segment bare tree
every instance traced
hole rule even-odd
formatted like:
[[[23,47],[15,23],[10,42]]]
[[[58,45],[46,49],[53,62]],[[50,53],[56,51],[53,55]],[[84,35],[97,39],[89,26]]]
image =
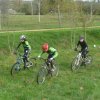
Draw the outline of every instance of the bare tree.
[[[38,9],[39,21],[40,23],[40,19],[41,11],[40,13],[41,9],[41,0],[38,0]]]
[[[7,25],[8,21],[8,12],[9,4],[9,0],[0,0],[0,14],[1,22],[0,20],[1,26],[0,24],[1,27]]]
[[[29,2],[31,3],[31,15],[33,15],[33,1]]]

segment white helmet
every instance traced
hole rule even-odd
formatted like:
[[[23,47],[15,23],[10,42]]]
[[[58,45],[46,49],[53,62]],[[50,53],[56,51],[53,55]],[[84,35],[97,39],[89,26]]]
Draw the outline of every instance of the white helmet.
[[[22,40],[26,39],[26,36],[25,35],[21,35],[20,38],[20,40]]]

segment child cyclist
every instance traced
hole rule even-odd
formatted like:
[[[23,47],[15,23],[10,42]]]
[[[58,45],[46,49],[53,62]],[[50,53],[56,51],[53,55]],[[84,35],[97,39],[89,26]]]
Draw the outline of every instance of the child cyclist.
[[[24,67],[25,69],[27,67],[26,64],[28,61],[28,57],[31,50],[31,47],[28,41],[27,40],[25,35],[21,35],[20,37],[20,41],[16,49],[15,50],[15,54],[16,52],[20,46],[21,45],[23,45],[24,51],[23,57]]]
[[[82,57],[85,58],[86,58],[86,54],[88,53],[88,46],[86,42],[87,41],[85,41],[83,36],[81,36],[79,40],[75,49],[76,51],[79,45],[81,46]]]
[[[52,69],[53,72],[54,70],[53,63],[53,59],[55,59],[58,55],[58,53],[56,49],[52,47],[49,47],[48,43],[44,43],[42,46],[42,53],[37,57],[39,58],[43,55],[41,54],[47,53],[48,54],[47,61],[50,62]]]

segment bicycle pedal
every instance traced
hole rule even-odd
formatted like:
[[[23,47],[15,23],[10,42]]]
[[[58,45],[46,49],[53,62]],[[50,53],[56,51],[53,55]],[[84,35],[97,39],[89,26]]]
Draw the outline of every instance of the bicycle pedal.
[[[19,71],[21,69],[18,67],[14,69],[17,71]]]
[[[51,72],[54,72],[56,70],[53,68],[52,67]]]
[[[25,67],[28,68],[32,66],[28,65]]]

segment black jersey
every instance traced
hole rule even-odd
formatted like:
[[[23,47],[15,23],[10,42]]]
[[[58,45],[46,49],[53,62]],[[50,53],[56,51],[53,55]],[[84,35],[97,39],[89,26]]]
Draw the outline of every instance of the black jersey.
[[[84,41],[82,42],[78,41],[77,46],[79,46],[80,45],[82,49],[86,49],[84,48],[88,47],[86,42]]]

